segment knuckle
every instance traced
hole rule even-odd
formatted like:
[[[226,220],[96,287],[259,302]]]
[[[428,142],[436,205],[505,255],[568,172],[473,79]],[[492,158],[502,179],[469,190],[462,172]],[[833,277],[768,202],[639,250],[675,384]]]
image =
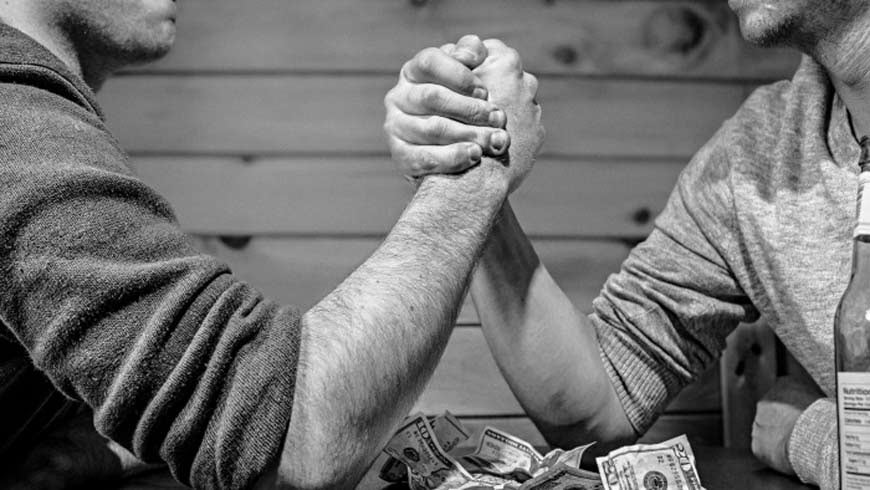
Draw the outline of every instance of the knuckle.
[[[538,90],[539,84],[538,78],[534,75],[527,72],[525,72],[526,83],[532,96],[536,95]]]
[[[432,137],[439,138],[445,135],[447,131],[447,127],[445,123],[441,119],[433,117],[427,120],[424,126],[427,134]]]
[[[434,165],[432,155],[425,151],[418,151],[414,153],[414,158],[410,165],[410,171],[413,176],[421,176],[430,172]]]
[[[397,89],[394,87],[387,92],[384,97],[384,106],[388,108],[392,106],[396,105],[397,97]]]
[[[390,135],[395,134],[395,124],[393,120],[389,117],[387,117],[383,124],[382,128],[385,134]],[[390,145],[392,146],[392,141],[389,141]]]
[[[407,161],[408,163],[410,157],[409,152],[405,146],[399,143],[396,138],[388,138],[388,147],[390,151],[392,158],[403,166],[407,166]]]
[[[405,166],[406,172],[413,176],[421,175],[422,171],[420,167],[420,158],[414,158],[408,161],[407,161]]]
[[[513,48],[508,47],[503,50],[503,58],[505,62],[509,67],[517,69],[521,67],[521,59],[518,51]]]
[[[419,57],[419,53],[409,60],[405,62],[400,70],[400,74],[399,78],[400,82],[404,79],[412,79],[411,75]]]
[[[457,148],[451,151],[451,162],[450,171],[458,171],[464,169],[469,163],[469,157],[467,152]]]
[[[440,52],[437,48],[433,48],[429,47],[419,52],[416,58],[416,64],[418,71],[424,74],[429,74],[433,73],[435,65],[437,61],[437,57]]]
[[[488,124],[489,122],[490,115],[492,111],[487,105],[483,104],[470,104],[467,110],[467,118],[472,122],[478,124]]]
[[[438,164],[435,156],[428,152],[423,152],[423,158],[421,159],[420,166],[422,173],[431,173],[435,169],[436,169]]]
[[[421,104],[428,108],[440,108],[442,104],[443,100],[440,90],[436,86],[430,85],[425,85],[420,87],[418,96]]]

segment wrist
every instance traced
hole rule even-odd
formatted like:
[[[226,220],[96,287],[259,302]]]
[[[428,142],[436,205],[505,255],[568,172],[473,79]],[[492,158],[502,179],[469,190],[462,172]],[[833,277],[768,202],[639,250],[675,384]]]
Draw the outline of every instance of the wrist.
[[[481,163],[463,172],[456,174],[432,174],[416,179],[418,193],[428,193],[433,192],[444,193],[443,188],[451,188],[456,192],[460,192],[475,200],[490,202],[498,202],[498,209],[506,199],[511,185],[510,173],[503,163],[491,158],[483,158]]]

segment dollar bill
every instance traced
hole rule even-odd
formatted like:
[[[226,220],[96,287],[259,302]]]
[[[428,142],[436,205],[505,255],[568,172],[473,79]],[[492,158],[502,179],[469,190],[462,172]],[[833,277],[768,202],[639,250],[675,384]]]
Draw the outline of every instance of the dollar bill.
[[[435,434],[443,449],[447,452],[449,452],[470,438],[471,434],[469,430],[463,426],[461,422],[447,410],[445,413],[435,418],[431,424]]]
[[[537,476],[533,479],[526,482],[520,487],[520,490],[600,490],[604,488],[600,478],[598,474],[563,464],[558,464],[542,474]]]
[[[581,465],[583,455],[588,448],[595,444],[595,442],[580,446],[567,451],[560,449],[555,449],[547,453],[542,459],[538,466],[532,468],[532,474],[536,476],[560,464],[579,469]]]
[[[497,475],[526,475],[526,480],[531,476],[532,468],[537,468],[544,457],[535,450],[531,444],[519,438],[491,427],[487,426],[483,432],[475,452],[471,455],[462,458],[462,462],[473,467],[475,471]]]
[[[687,439],[684,435],[658,444],[646,445],[642,444],[624,447],[613,451],[604,457],[595,458],[605,490],[703,490],[696,470],[694,454]]]
[[[491,461],[483,457],[472,455],[467,455],[459,458],[459,463],[468,471],[473,474],[485,474],[496,477],[502,478],[521,483],[533,478],[532,472],[524,468],[515,468],[498,461]]]
[[[471,433],[463,425],[459,420],[447,410],[445,413],[435,418],[431,418],[430,422],[436,438],[445,452],[449,452],[463,442],[471,437]],[[379,476],[382,480],[393,483],[402,482],[408,479],[407,467],[404,463],[393,457],[389,457],[380,470]],[[402,425],[404,426],[412,417],[408,417]]]
[[[489,474],[471,472],[472,477],[475,482],[481,485],[485,485],[491,488],[503,488],[507,484],[515,483],[512,479],[506,478]]]
[[[440,445],[433,428],[423,414],[417,414],[404,424],[386,446],[385,452],[406,465],[410,471],[409,482],[414,489],[456,489],[472,480],[471,475],[455,461]]]

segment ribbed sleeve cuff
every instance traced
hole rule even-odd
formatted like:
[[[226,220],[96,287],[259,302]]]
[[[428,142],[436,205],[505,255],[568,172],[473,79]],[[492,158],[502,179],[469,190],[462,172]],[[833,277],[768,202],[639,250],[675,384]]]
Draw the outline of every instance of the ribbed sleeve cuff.
[[[837,456],[837,419],[836,406],[831,399],[822,398],[810,405],[801,415],[796,422],[787,447],[788,457],[797,476],[802,482],[826,488],[836,488],[836,482],[828,482],[829,478],[838,476],[836,470],[831,470],[838,467]]]
[[[598,335],[599,351],[606,372],[615,390],[627,417],[638,436],[644,434],[658,417],[658,407],[663,406],[668,397],[667,376],[653,362],[647,362],[637,350],[633,348],[631,343],[617,338],[624,333],[593,320]]]

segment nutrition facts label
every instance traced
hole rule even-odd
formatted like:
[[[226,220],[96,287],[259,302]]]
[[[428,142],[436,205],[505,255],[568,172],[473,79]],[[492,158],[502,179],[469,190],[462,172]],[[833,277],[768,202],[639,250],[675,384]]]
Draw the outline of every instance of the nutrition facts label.
[[[837,376],[838,384],[838,403],[841,489],[846,490],[865,490],[870,488],[870,373],[839,372]]]

